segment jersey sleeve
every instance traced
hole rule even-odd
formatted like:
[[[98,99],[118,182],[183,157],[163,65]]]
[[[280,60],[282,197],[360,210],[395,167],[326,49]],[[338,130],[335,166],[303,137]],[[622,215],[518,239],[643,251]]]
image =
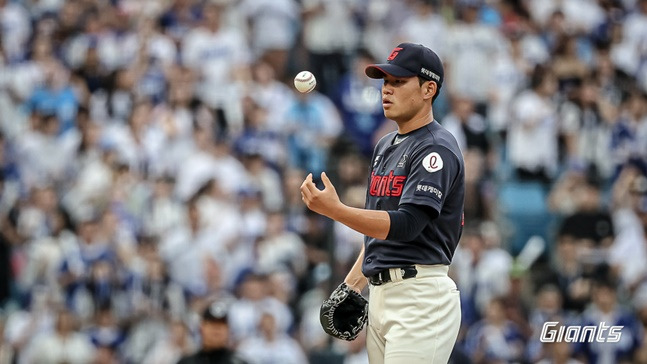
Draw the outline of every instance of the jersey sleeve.
[[[435,145],[423,147],[420,152],[415,154],[412,158],[409,173],[404,186],[400,204],[411,204],[432,207],[439,215],[447,196],[454,186],[455,181],[457,181],[462,168],[458,157],[450,150],[442,146]]]

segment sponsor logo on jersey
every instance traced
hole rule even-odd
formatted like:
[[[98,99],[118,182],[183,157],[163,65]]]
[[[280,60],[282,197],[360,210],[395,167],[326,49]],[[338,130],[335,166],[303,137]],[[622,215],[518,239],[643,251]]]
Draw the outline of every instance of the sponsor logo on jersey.
[[[405,179],[406,181],[407,176],[395,176],[391,170],[388,175],[377,175],[373,172],[371,175],[371,181],[369,191],[370,196],[380,197],[385,196],[394,197],[398,197],[402,195]]]
[[[414,195],[427,196],[433,197],[438,200],[442,200],[443,193],[440,188],[429,182],[421,181],[416,186],[415,190]]]
[[[440,155],[436,152],[432,152],[425,157],[422,162],[423,167],[429,172],[432,173],[441,170],[443,167],[443,161]]]

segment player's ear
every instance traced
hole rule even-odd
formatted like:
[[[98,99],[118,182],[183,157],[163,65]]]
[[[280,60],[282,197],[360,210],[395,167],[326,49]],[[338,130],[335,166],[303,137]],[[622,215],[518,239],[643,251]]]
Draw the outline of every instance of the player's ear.
[[[428,81],[423,84],[424,90],[424,99],[426,100],[428,99],[432,99],[437,92],[437,86],[436,82],[432,81]]]

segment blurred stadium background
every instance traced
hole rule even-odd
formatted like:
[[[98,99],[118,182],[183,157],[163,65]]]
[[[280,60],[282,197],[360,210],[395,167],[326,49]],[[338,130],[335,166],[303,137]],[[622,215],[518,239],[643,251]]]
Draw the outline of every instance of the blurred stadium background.
[[[466,157],[467,175],[466,226],[451,272],[462,292],[463,320],[454,362],[506,363],[578,363],[647,363],[647,128],[647,0],[0,0],[0,363],[171,363],[199,348],[199,312],[215,298],[234,302],[228,315],[233,347],[251,363],[367,363],[363,337],[351,343],[331,341],[318,326],[318,305],[343,278],[362,244],[362,235],[305,210],[297,189],[307,172],[328,171],[345,203],[363,207],[368,159],[375,141],[395,126],[382,118],[380,84],[363,75],[365,64],[383,60],[400,40],[421,43],[437,51],[446,64],[446,81],[434,106],[435,118],[456,136]],[[624,325],[619,343],[543,344],[538,339],[543,322],[552,320],[565,324]],[[292,76],[307,68],[318,78],[317,90],[304,96],[293,91]]]

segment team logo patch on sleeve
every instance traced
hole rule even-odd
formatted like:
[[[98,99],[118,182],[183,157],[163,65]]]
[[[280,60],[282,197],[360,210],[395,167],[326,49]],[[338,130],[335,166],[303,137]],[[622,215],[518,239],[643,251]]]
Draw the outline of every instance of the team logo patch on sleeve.
[[[433,152],[429,154],[421,161],[423,166],[428,172],[432,173],[441,170],[443,167],[443,161],[440,155],[436,152]]]
[[[424,181],[420,181],[416,186],[415,190],[414,195],[422,196],[426,196],[434,198],[440,201],[443,197],[443,193],[440,188],[429,182]]]

